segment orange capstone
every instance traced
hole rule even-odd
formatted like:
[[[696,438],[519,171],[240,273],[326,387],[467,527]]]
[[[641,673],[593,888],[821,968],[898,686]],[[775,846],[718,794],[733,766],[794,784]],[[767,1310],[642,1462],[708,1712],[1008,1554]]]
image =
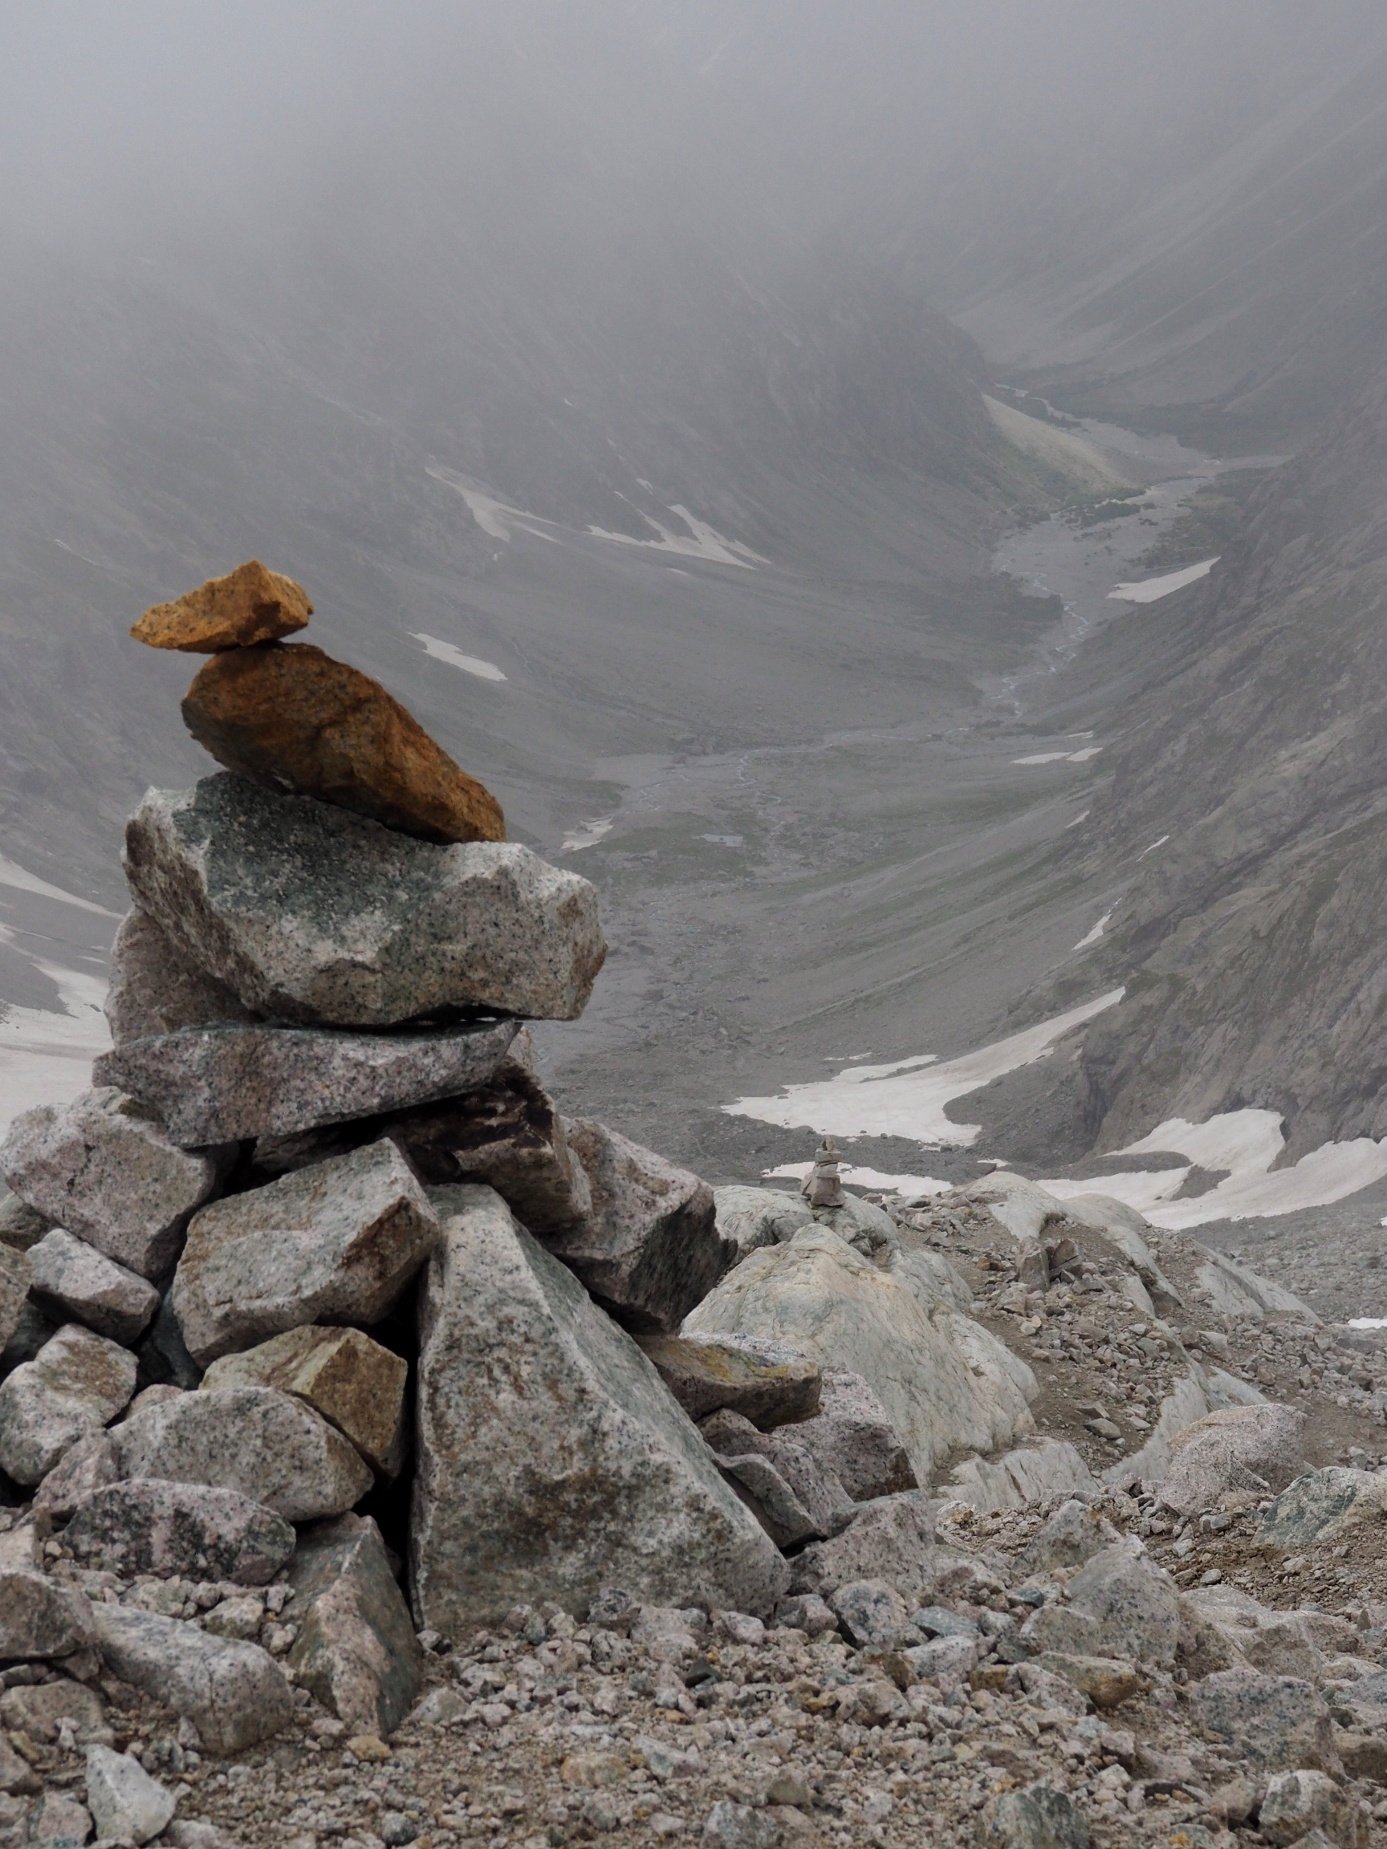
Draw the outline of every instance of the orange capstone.
[[[484,786],[465,773],[378,682],[311,645],[272,644],[217,654],[201,668],[181,706],[189,732],[223,766],[270,788],[315,797],[419,838],[446,843],[506,839],[500,805]]]
[[[197,589],[174,601],[150,607],[130,631],[133,638],[153,647],[199,653],[211,653],[273,641],[305,628],[313,608],[304,589],[292,579],[266,569],[258,560],[250,560],[223,577],[210,579]]]

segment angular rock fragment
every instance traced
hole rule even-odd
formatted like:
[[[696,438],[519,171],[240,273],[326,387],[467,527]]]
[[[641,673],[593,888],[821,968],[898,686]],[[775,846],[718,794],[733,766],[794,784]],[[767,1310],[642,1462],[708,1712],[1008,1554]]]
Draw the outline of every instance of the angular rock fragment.
[[[1129,1657],[1167,1667],[1173,1664],[1180,1633],[1179,1593],[1169,1575],[1126,1545],[1114,1545],[1095,1553],[1068,1584],[1065,1604],[1045,1604],[1026,1621],[1021,1636],[1031,1652],[1054,1651],[1070,1655],[1114,1658]]]
[[[310,798],[281,796],[224,773],[181,793],[149,792],[126,828],[125,870],[133,895],[172,940],[179,955],[232,989],[247,1008],[293,1024],[348,1027],[393,1025],[450,1010],[481,1009],[522,1016],[572,1019],[582,1012],[605,955],[594,890],[584,879],[549,866],[517,843],[478,842],[446,847],[415,840]]]
[[[374,1521],[349,1514],[306,1533],[290,1573],[298,1635],[288,1657],[298,1683],[355,1732],[386,1738],[397,1729],[420,1693],[423,1654]]]
[[[1096,1554],[1118,1543],[1120,1539],[1118,1532],[1100,1510],[1088,1506],[1080,1500],[1071,1498],[1055,1508],[1040,1530],[1028,1544],[1021,1556],[1021,1564],[1031,1573],[1082,1565]]]
[[[568,1145],[581,1162],[591,1188],[591,1217],[577,1229],[545,1236],[546,1247],[576,1274],[588,1290],[622,1324],[634,1330],[672,1332],[712,1288],[722,1269],[722,1243],[716,1231],[713,1192],[703,1181],[594,1121],[567,1122]]]
[[[501,806],[482,784],[464,772],[379,682],[310,644],[256,647],[219,655],[201,667],[181,705],[190,734],[224,767],[273,790],[316,798],[413,836],[442,844],[506,839]]]
[[[0,1661],[64,1658],[91,1646],[94,1640],[92,1609],[85,1596],[37,1571],[20,1568],[0,1568]]]
[[[408,1436],[405,1397],[408,1363],[358,1330],[309,1325],[283,1333],[243,1353],[226,1356],[212,1363],[202,1381],[204,1391],[250,1386],[276,1388],[305,1400],[343,1433],[373,1469],[391,1479],[399,1473],[405,1458]]]
[[[137,1365],[133,1354],[77,1324],[66,1324],[44,1345],[34,1360],[17,1367],[0,1385],[0,1465],[18,1484],[38,1484],[77,1440],[109,1423],[128,1402],[135,1391]]]
[[[0,1351],[7,1345],[18,1327],[28,1296],[32,1275],[32,1267],[26,1252],[0,1243]]]
[[[684,1410],[697,1422],[722,1408],[737,1412],[763,1431],[812,1418],[820,1409],[821,1368],[789,1344],[764,1342],[749,1338],[646,1334],[636,1339]]]
[[[67,1520],[79,1505],[96,1492],[120,1480],[119,1455],[110,1433],[105,1429],[90,1432],[76,1441],[64,1454],[60,1461],[43,1479],[34,1496],[34,1510],[44,1509],[58,1521]]]
[[[1056,1652],[1043,1652],[1033,1660],[1038,1667],[1061,1676],[1091,1700],[1097,1709],[1115,1708],[1140,1693],[1146,1684],[1135,1664],[1125,1659],[1096,1657]]]
[[[236,1491],[185,1482],[137,1478],[97,1489],[77,1507],[64,1534],[64,1543],[82,1565],[123,1574],[181,1575],[204,1580],[227,1580],[250,1586],[267,1585],[295,1551],[295,1532],[282,1515]]]
[[[86,1750],[86,1799],[99,1837],[108,1840],[127,1840],[143,1846],[161,1833],[173,1817],[176,1801],[171,1791],[150,1776],[135,1758],[96,1744]]]
[[[793,1439],[810,1453],[825,1475],[840,1482],[851,1500],[865,1502],[917,1487],[916,1476],[904,1446],[880,1402],[861,1376],[845,1369],[825,1368],[821,1375],[820,1408],[815,1416],[796,1423]]]
[[[733,1266],[753,1252],[765,1246],[783,1243],[804,1227],[814,1223],[814,1214],[803,1199],[780,1190],[734,1185],[714,1189],[717,1231],[724,1242],[726,1261]]]
[[[114,1675],[168,1704],[192,1722],[207,1749],[214,1754],[232,1754],[276,1734],[289,1724],[294,1712],[289,1686],[272,1658],[256,1644],[215,1639],[194,1626],[126,1606],[102,1604],[93,1609],[98,1648]]]
[[[232,1490],[294,1522],[345,1513],[371,1486],[373,1474],[345,1439],[308,1405],[290,1395],[266,1388],[240,1388],[216,1392],[195,1392],[148,1408],[122,1423],[114,1432],[124,1478],[144,1477]]]
[[[572,1276],[517,1225],[500,1197],[490,1188],[467,1186],[432,1191],[446,1226],[421,1290],[416,1484],[411,1534],[412,1592],[419,1621],[452,1636],[541,1596],[584,1611],[604,1586],[619,1585],[651,1603],[706,1601],[753,1613],[768,1610],[785,1584],[785,1569],[773,1544],[723,1481],[701,1440],[631,1339],[594,1306]]]
[[[1257,1828],[1265,1841],[1280,1848],[1299,1842],[1309,1842],[1311,1831],[1322,1831],[1327,1840],[1343,1849],[1353,1849],[1358,1843],[1367,1841],[1366,1821],[1361,1815],[1355,1802],[1323,1771],[1307,1769],[1283,1772],[1270,1777],[1259,1811]]]
[[[725,1472],[782,1549],[805,1539],[822,1538],[840,1531],[852,1517],[852,1500],[836,1477],[823,1474],[811,1453],[796,1442],[798,1426],[786,1426],[764,1434],[740,1414],[724,1408],[703,1421],[699,1429]],[[773,1515],[765,1494],[767,1490],[777,1497],[789,1496],[786,1506],[789,1521]],[[770,1467],[772,1475],[748,1466],[758,1463]],[[782,1528],[794,1528],[793,1538],[782,1538]]]
[[[155,921],[137,908],[128,912],[119,926],[111,949],[108,988],[103,1006],[115,1046],[152,1036],[171,1034],[187,1028],[248,1021],[254,1018],[231,991],[184,962]]]
[[[901,1642],[907,1627],[907,1609],[904,1599],[885,1580],[863,1580],[842,1585],[835,1590],[828,1602],[838,1618],[840,1627],[850,1643],[859,1648],[871,1647],[892,1648]]]
[[[159,1294],[145,1278],[119,1264],[61,1227],[55,1227],[29,1251],[28,1260],[32,1268],[32,1293],[39,1306],[53,1316],[76,1318],[99,1334],[127,1346],[133,1344],[151,1322],[160,1304]]]
[[[130,630],[132,637],[152,647],[207,654],[271,642],[305,627],[313,608],[304,589],[289,577],[271,571],[254,558],[173,601],[150,607]]]
[[[58,1676],[54,1681],[10,1688],[0,1698],[0,1721],[8,1731],[28,1734],[32,1740],[48,1743],[56,1742],[64,1720],[73,1723],[81,1744],[86,1745],[105,1725],[105,1707],[100,1695],[67,1676]]]
[[[1170,1442],[1170,1464],[1160,1486],[1159,1501],[1180,1514],[1189,1515],[1218,1506],[1220,1497],[1228,1492],[1251,1491],[1259,1495],[1284,1489],[1303,1467],[1301,1436],[1305,1421],[1303,1413],[1284,1405],[1266,1403],[1253,1406],[1235,1406],[1212,1412],[1181,1431]]]
[[[1089,1849],[1090,1836],[1082,1813],[1064,1792],[1044,1783],[1036,1783],[1018,1791],[1010,1791],[989,1800],[981,1815],[978,1842],[987,1849]]]
[[[126,1043],[94,1062],[94,1081],[121,1087],[161,1123],[171,1141],[185,1148],[296,1132],[322,1125],[392,1111],[468,1091],[484,1082],[498,1066],[518,1030],[515,1021],[474,1023],[456,1028],[368,1035],[329,1030],[234,1024],[190,1029]]]
[[[22,1306],[14,1329],[0,1354],[0,1378],[6,1377],[22,1364],[32,1361],[57,1331],[59,1325],[51,1318],[47,1316],[30,1300]]]
[[[133,1103],[113,1087],[88,1091],[66,1106],[42,1105],[14,1119],[0,1151],[0,1165],[14,1193],[110,1258],[148,1279],[161,1275],[176,1257],[190,1214],[211,1195],[219,1180],[219,1163],[211,1155],[190,1153],[172,1145],[157,1125],[137,1113]]]
[[[723,1475],[778,1548],[786,1549],[808,1540],[822,1537],[827,1531],[815,1518],[769,1459],[755,1452],[741,1455],[719,1456],[718,1463]]]
[[[1212,1674],[1187,1685],[1189,1723],[1206,1737],[1221,1740],[1251,1765],[1279,1769],[1287,1766],[1317,1768],[1336,1776],[1342,1771],[1335,1748],[1333,1723],[1327,1706],[1310,1681],[1233,1669]]]
[[[585,1168],[568,1146],[560,1113],[532,1073],[509,1059],[486,1085],[442,1107],[411,1112],[392,1121],[387,1130],[427,1183],[480,1182],[494,1187],[528,1231],[541,1240],[584,1226],[592,1213],[592,1196]]]
[[[1102,1484],[1093,1476],[1080,1452],[1068,1441],[1042,1439],[1026,1446],[1015,1448],[994,1459],[965,1458],[950,1474],[949,1491],[981,1513],[1054,1502],[1057,1497],[1097,1498],[1102,1492]]]
[[[1283,1490],[1260,1521],[1255,1543],[1265,1549],[1291,1551],[1336,1540],[1361,1523],[1380,1520],[1387,1512],[1387,1473],[1365,1471],[1346,1467],[1333,1466],[1305,1472]]]
[[[792,1591],[827,1597],[839,1586],[856,1580],[883,1579],[909,1600],[933,1585],[939,1559],[926,1497],[918,1490],[866,1502],[846,1529],[831,1539],[810,1544],[792,1561]]]
[[[29,1815],[26,1840],[31,1844],[44,1846],[48,1849],[81,1849],[91,1835],[92,1819],[87,1809],[74,1798],[63,1792],[49,1790],[44,1793]]]
[[[381,1319],[400,1296],[439,1239],[439,1223],[420,1186],[394,1144],[383,1140],[350,1154],[289,1175],[270,1185],[217,1203],[195,1216],[170,1294],[188,1353],[200,1365],[283,1331],[320,1320],[347,1320],[368,1325]]]

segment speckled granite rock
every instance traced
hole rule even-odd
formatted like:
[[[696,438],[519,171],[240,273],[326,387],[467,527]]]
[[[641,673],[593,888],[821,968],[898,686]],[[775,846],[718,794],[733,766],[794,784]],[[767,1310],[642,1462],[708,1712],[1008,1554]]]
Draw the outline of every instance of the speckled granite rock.
[[[155,1116],[175,1144],[192,1147],[269,1135],[288,1135],[320,1125],[362,1118],[468,1092],[489,1080],[519,1029],[515,1020],[502,1020],[443,1030],[382,1035],[244,1024],[193,1028],[127,1043],[95,1061],[94,1081],[119,1087]]]
[[[309,798],[279,795],[224,773],[180,793],[150,791],[126,828],[125,870],[132,892],[189,961],[233,990],[247,1007],[304,1026],[386,1026],[450,1009],[483,1008],[517,1015],[571,1019],[582,1012],[605,955],[594,889],[577,875],[551,867],[522,845],[488,842],[443,846],[422,842]]]

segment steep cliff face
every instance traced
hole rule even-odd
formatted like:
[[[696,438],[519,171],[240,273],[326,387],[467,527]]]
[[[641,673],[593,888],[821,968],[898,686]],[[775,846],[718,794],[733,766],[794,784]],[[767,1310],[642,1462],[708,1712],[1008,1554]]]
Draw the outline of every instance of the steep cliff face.
[[[1245,533],[1202,586],[1122,619],[1095,649],[1091,673],[1142,677],[1105,791],[1096,800],[1070,864],[1105,865],[1132,878],[1101,943],[1068,980],[1127,982],[1127,999],[1091,1028],[1082,1054],[1088,1126],[1107,1149],[1175,1114],[1198,1120],[1217,1110],[1264,1105],[1287,1116],[1290,1160],[1327,1138],[1387,1134],[1387,980],[1381,954],[1387,851],[1387,514],[1387,370],[1379,370],[1366,391],[1300,457],[1272,475],[1253,501]]]

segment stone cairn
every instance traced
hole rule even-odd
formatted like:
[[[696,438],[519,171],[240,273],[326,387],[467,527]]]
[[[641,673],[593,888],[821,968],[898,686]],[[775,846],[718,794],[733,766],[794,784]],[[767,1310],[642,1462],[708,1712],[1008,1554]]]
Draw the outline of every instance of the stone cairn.
[[[0,1661],[83,1681],[109,1673],[175,1706],[203,1750],[228,1753],[274,1733],[309,1696],[359,1732],[389,1734],[417,1695],[423,1649],[544,1599],[581,1613],[612,1599],[769,1613],[790,1582],[780,1547],[839,1532],[850,1498],[914,1483],[880,1407],[854,1375],[839,1381],[840,1417],[816,1366],[775,1344],[679,1338],[680,1323],[739,1255],[703,1182],[596,1122],[565,1119],[533,1075],[524,1021],[580,1016],[606,953],[592,886],[506,838],[501,809],[376,681],[291,636],[312,613],[300,586],[253,561],[144,616],[132,632],[141,642],[208,655],[181,707],[191,733],[226,768],[182,792],[149,791],[126,827],[124,866],[134,904],[115,938],[107,1010],[114,1039],[82,1097],[19,1116],[0,1151],[10,1193],[0,1211]],[[121,1595],[142,1574],[198,1590],[178,1612]],[[241,1626],[197,1620],[206,1590],[217,1611],[253,1607]],[[882,1450],[882,1482],[859,1481],[875,1435]]]

